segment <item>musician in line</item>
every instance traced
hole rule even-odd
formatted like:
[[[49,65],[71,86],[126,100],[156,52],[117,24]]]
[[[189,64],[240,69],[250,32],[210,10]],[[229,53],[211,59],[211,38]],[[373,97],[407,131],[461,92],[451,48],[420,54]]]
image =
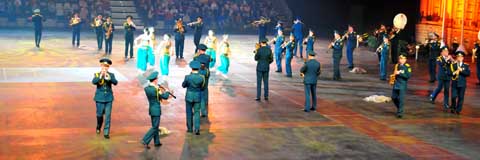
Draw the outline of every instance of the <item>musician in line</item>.
[[[377,52],[380,56],[381,54],[380,69],[380,80],[385,81],[386,81],[387,77],[388,55],[389,57],[390,51],[390,46],[389,39],[387,35],[384,35],[383,38],[383,42],[379,47],[377,50]]]
[[[305,112],[316,111],[317,101],[317,97],[316,92],[318,77],[321,73],[321,67],[320,63],[316,60],[315,56],[315,52],[313,50],[309,50],[308,52],[307,50],[308,57],[308,61],[307,59],[305,63],[300,70],[301,76],[304,80],[305,90],[305,105],[303,111]],[[310,103],[310,99],[311,101],[313,103]]]
[[[144,88],[145,93],[147,97],[149,104],[149,114],[151,118],[151,120],[152,126],[144,136],[141,143],[147,149],[151,148],[148,146],[151,140],[153,139],[155,147],[159,147],[163,144],[160,142],[159,133],[159,126],[161,118],[162,108],[160,103],[162,99],[168,99],[170,95],[170,92],[159,87],[158,82],[158,72],[154,71],[146,78],[150,82],[148,86]]]
[[[306,45],[306,52],[310,51],[314,51],[314,47],[315,39],[314,33],[312,29],[309,29],[309,33],[307,39],[306,37],[303,43]]]
[[[135,29],[136,31],[136,26],[133,21],[133,17],[131,15],[127,15],[129,16],[126,16],[126,20],[123,25],[125,32],[125,56],[124,58],[126,62],[128,59],[128,53],[130,53],[130,59],[134,59],[133,54],[134,34]]]
[[[184,47],[185,33],[186,32],[185,27],[184,27],[182,18],[178,18],[176,21],[176,25],[174,26],[175,44],[175,52],[177,60],[178,58],[183,59],[183,51]]]
[[[293,34],[290,34],[289,39],[289,41],[285,43],[283,47],[285,48],[286,52],[285,57],[285,61],[286,77],[292,77],[292,71],[291,62],[293,58],[295,50],[297,44]]]
[[[401,29],[395,27],[391,30],[390,34],[391,50],[391,63],[396,64],[398,60],[398,50],[399,46],[400,36]]]
[[[257,61],[256,72],[257,92],[255,101],[260,101],[261,91],[261,87],[263,81],[264,87],[264,99],[268,101],[269,91],[269,87],[268,83],[269,79],[269,75],[270,65],[273,61],[273,55],[271,49],[267,45],[268,40],[266,38],[261,40],[260,45],[260,47],[256,52],[254,60]]]
[[[277,70],[274,72],[282,72],[282,56],[283,51],[284,51],[282,46],[283,46],[285,40],[285,36],[283,34],[283,30],[277,30],[277,36],[273,39],[274,45],[274,53],[276,65]]]
[[[437,61],[436,62],[438,66],[438,74],[437,72],[438,85],[437,87],[430,96],[429,100],[430,100],[433,105],[434,103],[436,98],[442,89],[444,90],[443,111],[447,112],[449,108],[449,92],[450,84],[452,76],[452,73],[450,69],[450,66],[453,61],[453,58],[449,55],[449,51],[448,47],[444,46],[441,49],[441,56],[437,57]]]
[[[384,44],[383,42],[384,36],[388,36],[387,32],[386,27],[384,24],[380,24],[380,28],[374,32],[374,36],[376,37],[376,42],[377,42],[376,46],[377,48],[383,45]],[[381,63],[381,53],[378,53],[377,51],[378,59],[379,63]]]
[[[337,81],[340,80],[341,80],[340,69],[340,64],[342,57],[343,48],[343,44],[342,39],[340,35],[337,31],[334,31],[334,40],[331,44],[330,42],[328,49],[329,48],[333,50],[332,59],[333,57],[333,80]]]
[[[104,58],[99,61],[101,65],[101,72],[95,73],[92,82],[96,87],[96,91],[95,93],[94,100],[96,103],[96,113],[97,121],[96,134],[100,134],[103,121],[105,123],[103,132],[106,139],[109,139],[111,114],[112,109],[112,105],[114,98],[113,94],[112,85],[117,85],[118,83],[113,73],[108,72],[109,67],[112,65],[112,60]],[[105,116],[105,122],[104,119],[104,114]]]
[[[297,17],[294,22],[293,26],[292,27],[292,32],[294,36],[295,39],[297,40],[295,44],[294,44],[295,46],[293,54],[296,58],[297,56],[297,48],[298,48],[300,53],[300,57],[303,58],[303,48],[302,41],[304,36],[303,33],[304,26],[299,17]]]
[[[267,29],[267,23],[271,22],[269,21],[271,20],[263,16],[262,15],[258,21],[254,21],[252,24],[256,26],[257,28],[258,26],[258,32],[259,42],[260,44],[261,40],[266,39]]]
[[[480,40],[479,40],[475,43],[474,47],[474,51],[473,52],[475,53],[475,57],[473,58],[476,58],[476,73],[478,81],[476,84],[476,85],[480,85]],[[480,35],[480,32],[479,33]]]
[[[206,54],[206,50],[209,48],[207,46],[203,44],[199,44],[199,48],[198,51],[192,60],[200,62],[201,66],[198,72],[205,77],[204,85],[201,89],[201,100],[200,105],[201,113],[202,117],[207,117],[208,115],[209,91],[208,91],[210,72],[209,65],[211,60],[210,56]]]
[[[406,95],[408,81],[411,76],[411,69],[410,64],[406,63],[407,59],[406,55],[401,54],[398,58],[399,60],[398,65],[397,63],[394,67],[394,73],[390,76],[395,78],[391,79],[390,80],[390,84],[394,85],[393,86],[392,93],[392,100],[395,105],[397,109],[396,116],[398,118],[402,118],[404,113],[404,109],[405,93]]]
[[[429,82],[433,84],[436,80],[436,64],[436,60],[440,55],[441,49],[441,44],[439,40],[439,35],[435,33],[430,33],[429,36],[429,38],[433,38],[426,43],[429,51],[429,65],[428,63],[429,68],[429,72],[430,78]]]
[[[92,22],[91,26],[94,30],[95,34],[96,32],[97,45],[99,52],[102,48],[103,40],[104,36],[104,32],[105,34],[103,27],[104,20],[102,15],[100,14],[96,16]]]
[[[72,46],[74,46],[79,47],[80,41],[80,35],[81,25],[82,21],[79,16],[78,13],[74,13],[74,14],[71,18],[69,23],[72,28]]]
[[[193,41],[195,45],[195,52],[196,54],[198,50],[198,46],[200,43],[201,38],[204,24],[203,23],[203,17],[199,16],[198,16],[195,22],[188,23],[187,26],[189,26],[194,29],[194,37]]]
[[[40,9],[36,9],[35,8],[34,13],[30,19],[33,22],[35,35],[35,44],[38,49],[40,47],[40,43],[42,36],[43,24],[46,20],[40,13]]]
[[[279,20],[278,22],[277,20],[277,24],[274,29],[276,32],[281,31],[285,30],[284,29],[283,22]]]
[[[353,26],[349,24],[347,33],[345,34],[343,38],[346,38],[346,54],[348,63],[348,67],[349,69],[353,69],[354,67],[353,53],[355,48],[357,47],[357,34],[354,30]]]
[[[204,88],[205,82],[205,77],[198,72],[201,66],[200,62],[194,60],[189,63],[189,65],[192,71],[189,75],[186,75],[184,80],[182,83],[182,87],[187,89],[185,96],[186,112],[186,116],[187,132],[190,133],[194,132],[196,135],[200,135],[200,114],[201,106],[200,106],[202,95],[202,88]],[[198,46],[201,47],[201,45]]]
[[[103,24],[103,28],[105,35],[105,55],[111,55],[112,51],[112,43],[113,41],[115,28],[110,15],[106,18],[106,22]]]
[[[467,77],[471,76],[470,75],[470,72],[469,65],[463,62],[465,54],[465,52],[461,50],[457,50],[456,53],[456,62],[451,64],[450,68],[453,76],[452,77],[452,95],[451,101],[452,99],[451,106],[451,113],[460,114],[462,110],[464,99],[465,92],[467,87]]]

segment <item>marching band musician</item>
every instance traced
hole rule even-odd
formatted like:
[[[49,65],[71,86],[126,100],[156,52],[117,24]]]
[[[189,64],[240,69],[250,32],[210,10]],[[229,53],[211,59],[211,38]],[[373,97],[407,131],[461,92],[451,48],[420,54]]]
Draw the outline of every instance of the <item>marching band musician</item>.
[[[203,29],[203,17],[199,16],[198,16],[195,22],[188,23],[187,26],[189,26],[194,29],[194,39],[193,41],[196,47],[195,52],[196,54],[198,50],[198,46],[200,43],[201,38]]]
[[[128,59],[128,53],[130,53],[130,59],[134,59],[133,54],[134,34],[135,29],[136,31],[136,26],[133,21],[133,17],[131,15],[127,15],[129,16],[126,16],[126,20],[123,25],[124,26],[125,34],[125,56],[124,58],[126,62]]]
[[[185,96],[186,106],[186,114],[187,132],[190,133],[194,132],[196,135],[200,135],[200,114],[201,106],[200,106],[202,94],[201,90],[205,84],[205,77],[198,72],[201,66],[200,62],[194,60],[189,63],[189,65],[192,71],[189,75],[186,75],[184,80],[182,84],[182,87],[187,89]]]
[[[283,34],[283,30],[277,30],[277,35],[274,39],[275,44],[274,45],[274,51],[275,59],[277,70],[274,72],[282,72],[282,56],[283,50],[282,46],[285,40],[285,38]]]
[[[260,101],[261,91],[261,87],[263,81],[264,87],[264,99],[268,101],[269,91],[269,87],[268,83],[269,79],[269,75],[270,65],[273,61],[273,55],[271,50],[267,45],[268,39],[265,38],[260,41],[260,47],[256,52],[254,60],[257,61],[256,72],[257,92],[255,101]]]
[[[112,66],[112,60],[104,58],[99,61],[102,68],[101,72],[95,73],[92,82],[96,86],[96,90],[94,100],[96,103],[96,113],[97,121],[96,134],[100,134],[103,121],[105,122],[104,129],[104,138],[109,139],[110,124],[112,107],[112,103],[114,99],[112,85],[117,85],[118,83],[113,73],[107,72],[111,64]],[[105,114],[105,121],[103,116]]]
[[[392,93],[392,100],[395,105],[397,109],[396,116],[398,118],[402,118],[404,113],[404,100],[407,89],[408,80],[411,76],[411,69],[410,64],[406,63],[407,59],[406,55],[401,54],[398,58],[399,59],[398,63],[394,67],[394,72],[393,74],[395,78],[394,79]]]
[[[480,37],[479,35],[479,40],[475,43],[474,48],[475,57],[473,58],[476,58],[476,71],[478,82],[477,81],[476,85],[480,85]],[[480,36],[480,31],[479,34]]]
[[[207,117],[208,115],[208,103],[209,94],[208,89],[210,73],[209,66],[211,60],[210,56],[205,54],[208,48],[207,46],[203,44],[199,44],[199,46],[198,51],[194,58],[194,60],[200,62],[201,66],[198,71],[198,72],[205,77],[204,85],[201,89],[201,100],[200,105],[201,113],[202,117]]]
[[[449,55],[449,51],[448,47],[444,46],[441,49],[441,56],[438,56],[436,62],[438,66],[438,74],[437,72],[438,85],[437,87],[430,96],[429,100],[430,100],[433,105],[435,100],[435,99],[442,89],[443,87],[444,91],[443,111],[447,112],[449,108],[449,91],[450,83],[452,76],[451,69],[450,71],[450,66],[453,60],[451,56]]]
[[[185,33],[186,32],[185,27],[184,27],[182,18],[178,18],[174,27],[175,37],[175,52],[177,60],[179,58],[183,59],[183,51],[184,47]]]
[[[385,35],[387,35],[386,26],[383,24],[381,24],[379,29],[374,32],[374,36],[376,37],[377,45],[376,43],[377,48],[381,46],[382,46],[384,41],[383,40]],[[379,63],[381,63],[381,53],[379,53],[377,52]]]
[[[315,39],[314,33],[312,29],[309,29],[309,34],[307,38],[306,37],[303,43],[306,44],[306,52],[310,51],[314,51],[314,47]]]
[[[305,63],[300,70],[301,74],[301,77],[303,77],[304,81],[303,80],[305,87],[305,105],[303,111],[306,112],[312,111],[316,111],[317,98],[316,93],[317,83],[318,77],[321,73],[321,67],[320,63],[316,60],[315,56],[315,52],[312,50],[308,50],[307,52],[308,56],[308,60]],[[311,101],[313,103],[310,103],[310,99]]]
[[[35,44],[38,49],[40,46],[40,42],[42,37],[43,23],[43,22],[47,20],[40,14],[40,9],[35,9],[33,14],[30,20],[33,22],[35,34]]]
[[[270,19],[267,18],[263,16],[262,15],[258,21],[254,21],[252,24],[257,27],[258,27],[258,34],[259,38],[259,42],[260,44],[261,40],[266,39],[267,29],[267,28],[266,24],[270,22]]]
[[[74,13],[73,17],[71,17],[69,25],[72,27],[72,46],[76,46],[78,49],[80,42],[80,33],[81,25],[82,21],[79,16],[78,13]]]
[[[292,32],[294,36],[294,37],[297,41],[294,45],[294,52],[293,54],[296,58],[297,56],[297,48],[299,48],[300,56],[302,59],[303,57],[303,48],[302,41],[304,36],[303,33],[304,25],[301,21],[299,17],[297,17],[294,22],[293,26],[292,27]]]
[[[159,126],[161,118],[161,113],[162,113],[161,109],[161,105],[160,101],[163,99],[168,99],[171,93],[167,90],[163,91],[159,88],[158,83],[158,72],[154,70],[147,78],[150,82],[148,86],[144,88],[145,93],[147,97],[149,104],[149,114],[151,118],[151,120],[152,126],[144,136],[141,143],[147,149],[151,148],[148,146],[153,137],[155,147],[159,147],[163,144],[160,142],[159,135]]]
[[[294,53],[293,53],[295,49],[297,44],[293,34],[290,34],[289,39],[289,41],[285,43],[284,44],[283,48],[285,48],[286,52],[285,57],[286,73],[286,77],[292,77],[292,71],[291,62],[293,58],[294,54],[293,56]]]
[[[105,54],[107,55],[111,55],[112,51],[113,34],[115,30],[115,28],[110,15],[106,18],[106,22],[103,24],[103,28],[105,35]]]
[[[103,16],[99,14],[99,15],[96,16],[92,22],[91,27],[94,28],[94,32],[96,33],[97,45],[99,52],[102,48],[103,40],[104,36],[104,32],[103,25],[104,21]]]
[[[341,38],[346,38],[346,54],[348,63],[348,67],[350,70],[354,68],[353,54],[354,50],[357,46],[357,34],[354,30],[353,26],[349,25],[348,26],[348,30],[346,34]]]
[[[380,80],[385,81],[387,78],[387,73],[388,57],[390,53],[390,46],[389,39],[387,35],[383,35],[383,42],[379,47],[377,50],[377,52],[380,56],[381,54],[380,69]]]
[[[332,57],[333,59],[333,80],[337,81],[340,80],[341,80],[340,69],[340,62],[342,57],[343,47],[342,39],[340,35],[337,31],[334,31],[334,41],[330,44],[329,45],[329,49],[330,47],[333,51]]]
[[[433,38],[431,40],[427,42],[427,46],[429,51],[429,65],[428,63],[429,68],[429,72],[430,78],[429,82],[433,84],[436,80],[436,63],[437,65],[436,60],[440,55],[441,49],[440,51],[441,45],[441,44],[439,40],[439,35],[436,33],[430,33],[429,37]]]
[[[452,77],[452,90],[451,97],[452,95],[451,101],[452,99],[451,106],[451,113],[454,113],[459,115],[462,110],[465,92],[467,87],[467,76],[468,78],[470,76],[470,72],[469,65],[463,62],[465,54],[465,52],[461,50],[457,50],[456,53],[456,62],[451,64],[450,68],[453,76]]]

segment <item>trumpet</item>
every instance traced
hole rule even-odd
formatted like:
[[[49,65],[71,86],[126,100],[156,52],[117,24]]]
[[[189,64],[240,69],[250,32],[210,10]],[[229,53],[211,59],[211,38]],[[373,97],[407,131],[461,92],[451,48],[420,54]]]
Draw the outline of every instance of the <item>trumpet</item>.
[[[80,23],[80,18],[78,18],[72,17],[70,21],[70,24],[68,25],[72,26],[77,24]]]
[[[163,86],[159,84],[158,83],[158,87],[159,93],[161,90],[162,93],[169,90],[168,88]],[[170,96],[172,96],[175,100],[176,98],[177,97],[170,92],[168,92]]]
[[[191,26],[202,23],[203,22],[198,21],[194,21],[194,22],[187,23],[187,26]]]

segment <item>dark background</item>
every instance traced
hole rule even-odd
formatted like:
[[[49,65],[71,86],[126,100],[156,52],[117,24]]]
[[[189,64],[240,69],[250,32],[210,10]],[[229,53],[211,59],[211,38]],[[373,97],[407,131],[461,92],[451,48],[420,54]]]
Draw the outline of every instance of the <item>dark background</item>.
[[[347,24],[354,24],[357,33],[371,33],[382,23],[387,25],[388,27],[393,26],[393,19],[396,14],[403,13],[407,16],[408,22],[403,34],[406,40],[410,40],[414,37],[416,24],[419,16],[419,10],[420,0],[286,0],[295,18],[298,15],[306,25],[307,28],[313,28],[316,32],[317,36],[325,38],[331,38],[333,30],[337,30],[343,33],[347,28]]]

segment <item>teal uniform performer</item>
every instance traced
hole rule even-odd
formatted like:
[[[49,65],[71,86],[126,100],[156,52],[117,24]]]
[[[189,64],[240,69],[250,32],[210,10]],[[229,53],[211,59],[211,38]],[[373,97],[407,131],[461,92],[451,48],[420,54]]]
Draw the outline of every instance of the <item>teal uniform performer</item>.
[[[111,64],[112,66],[112,60],[105,58],[100,60],[101,65],[102,69],[100,72],[94,74],[94,77],[92,81],[93,84],[96,85],[96,90],[94,100],[96,103],[96,112],[97,122],[96,133],[99,134],[101,129],[104,118],[103,116],[105,115],[104,136],[107,139],[109,139],[110,124],[112,108],[112,103],[114,99],[112,85],[117,85],[118,83],[113,73],[107,72]]]
[[[411,69],[410,65],[406,63],[407,57],[403,54],[399,56],[399,60],[398,61],[399,63],[394,66],[394,72],[393,74],[395,78],[394,80],[390,80],[391,82],[393,81],[392,99],[397,109],[396,117],[398,118],[402,118],[404,113],[404,106],[405,96],[407,89],[408,80],[411,76]]]
[[[321,68],[320,64],[315,58],[315,53],[312,49],[307,51],[308,59],[305,63],[300,70],[301,74],[301,77],[303,77],[304,81],[303,80],[305,87],[305,103],[304,110],[305,112],[314,111],[316,110],[317,99],[316,92],[318,76],[321,74]]]
[[[205,82],[205,77],[198,72],[201,66],[200,62],[196,61],[192,61],[188,64],[192,69],[191,75],[186,75],[184,80],[182,84],[182,87],[187,89],[185,97],[186,105],[186,112],[187,132],[191,133],[194,131],[196,135],[200,135],[200,106],[202,94],[201,90],[204,86]],[[191,126],[193,122],[193,127]]]

